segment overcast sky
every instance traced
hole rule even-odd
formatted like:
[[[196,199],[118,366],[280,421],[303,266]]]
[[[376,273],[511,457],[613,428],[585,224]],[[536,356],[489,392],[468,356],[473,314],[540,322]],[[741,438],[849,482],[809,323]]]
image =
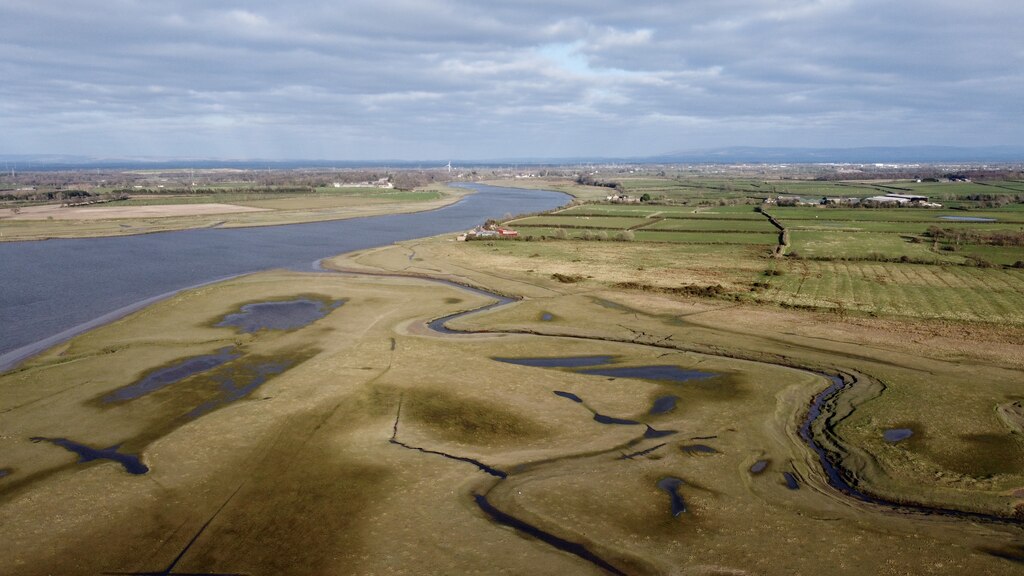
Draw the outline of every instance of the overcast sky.
[[[1017,0],[527,0],[498,2],[481,0],[160,0],[0,0],[0,152],[265,159],[488,159],[521,157],[636,156],[724,146],[1024,145],[1024,2]]]

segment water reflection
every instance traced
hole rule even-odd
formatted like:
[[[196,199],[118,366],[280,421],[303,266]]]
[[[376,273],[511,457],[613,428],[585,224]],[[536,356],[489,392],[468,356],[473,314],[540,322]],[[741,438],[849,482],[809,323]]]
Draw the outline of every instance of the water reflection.
[[[232,347],[224,347],[211,354],[192,357],[167,367],[154,370],[148,373],[141,379],[135,383],[121,388],[103,397],[101,401],[105,403],[109,403],[136,399],[197,374],[201,373],[241,357],[242,354]]]
[[[327,302],[303,298],[295,300],[253,303],[242,306],[240,312],[226,315],[215,327],[236,327],[240,332],[253,333],[262,330],[292,330],[303,327],[326,316],[329,312],[341,306],[345,301],[337,300]]]
[[[128,473],[138,475],[147,473],[150,469],[135,455],[119,453],[120,444],[103,449],[98,449],[64,438],[31,437],[31,441],[36,443],[47,442],[79,455],[78,463],[85,463],[96,460],[109,460],[121,464]]]

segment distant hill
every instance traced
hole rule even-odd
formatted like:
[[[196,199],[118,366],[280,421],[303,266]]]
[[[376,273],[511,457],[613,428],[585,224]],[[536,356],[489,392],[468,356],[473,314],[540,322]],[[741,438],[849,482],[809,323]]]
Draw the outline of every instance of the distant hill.
[[[934,146],[832,148],[766,147],[742,147],[738,146],[673,152],[645,157],[573,157],[551,158],[525,157],[482,160],[451,160],[453,165],[463,168],[503,166],[514,164],[522,166],[544,166],[614,163],[652,164],[751,163],[789,164],[832,163],[868,164],[881,163],[1024,163],[1024,146],[958,147]],[[215,168],[258,169],[333,168],[426,168],[441,169],[448,160],[328,160],[324,159],[296,160],[127,157],[104,157],[52,154],[0,154],[0,161],[6,168],[21,171],[43,170],[110,169],[210,169]]]
[[[754,147],[728,147],[715,149],[674,152],[649,158],[651,162],[672,163],[852,163],[860,164],[883,163],[931,163],[1024,162],[1024,146],[966,147],[925,146],[905,147],[814,148]]]

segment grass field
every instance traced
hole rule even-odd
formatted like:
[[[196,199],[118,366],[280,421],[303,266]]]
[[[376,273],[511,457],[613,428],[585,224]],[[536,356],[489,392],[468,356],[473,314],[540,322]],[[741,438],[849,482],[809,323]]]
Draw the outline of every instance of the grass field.
[[[1024,273],[1014,270],[994,270],[963,266],[937,266],[864,262],[810,262],[787,263],[784,275],[771,277],[768,281],[770,287],[763,294],[766,299],[788,304],[862,311],[881,316],[914,316],[1024,325]]]
[[[552,216],[537,216],[509,221],[508,225],[514,227],[556,227],[579,228],[597,228],[617,230],[621,230],[639,227],[652,223],[648,218],[633,218],[610,216],[602,216],[598,217],[565,215],[554,215]]]
[[[574,240],[628,240],[632,243],[684,247],[693,255],[714,246],[737,247],[732,256],[715,251],[715,256],[735,259],[745,264],[717,275],[718,282],[730,287],[725,297],[790,306],[815,307],[852,313],[1020,324],[1024,321],[1014,307],[1018,305],[1023,271],[1011,267],[1024,259],[1024,247],[961,243],[953,245],[947,237],[938,241],[929,232],[936,226],[950,231],[1011,234],[1024,233],[1024,204],[1007,204],[999,208],[973,207],[969,210],[898,208],[874,209],[770,206],[765,209],[788,229],[787,258],[769,259],[769,248],[778,243],[779,232],[757,208],[758,204],[743,196],[750,192],[799,188],[802,195],[873,195],[889,192],[944,194],[962,197],[987,193],[1003,184],[883,182],[761,182],[720,179],[622,179],[622,186],[631,194],[662,192],[673,203],[617,204],[587,202],[551,214],[510,221],[524,237]],[[666,289],[675,287],[680,280],[669,273],[649,279],[650,284]],[[982,282],[971,294],[957,295],[958,286],[971,277]],[[994,222],[968,222],[944,220],[941,216],[991,218]],[[975,297],[985,302],[965,311],[961,305]],[[1009,281],[1010,289],[995,288],[986,296],[985,281],[997,288]],[[609,250],[625,256],[633,250],[623,246]],[[1014,189],[1022,184],[1010,181],[1005,188]],[[501,252],[512,246],[505,244],[493,248]],[[631,229],[628,239],[621,231]]]
[[[718,232],[748,232],[777,233],[777,229],[763,217],[759,219],[722,219],[700,218],[669,218],[658,220],[643,228],[648,231],[700,231],[713,233]]]

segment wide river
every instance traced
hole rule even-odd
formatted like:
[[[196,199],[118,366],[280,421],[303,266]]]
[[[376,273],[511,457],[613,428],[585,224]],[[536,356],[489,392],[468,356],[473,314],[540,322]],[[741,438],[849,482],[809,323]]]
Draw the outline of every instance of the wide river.
[[[445,208],[424,212],[304,224],[230,229],[205,229],[116,237],[0,243],[0,371],[7,370],[26,357],[92,327],[107,322],[141,306],[182,289],[242,274],[277,268],[309,270],[322,258],[406,240],[472,228],[486,219],[547,210],[566,204],[570,197],[560,193],[467,184],[476,192]]]

